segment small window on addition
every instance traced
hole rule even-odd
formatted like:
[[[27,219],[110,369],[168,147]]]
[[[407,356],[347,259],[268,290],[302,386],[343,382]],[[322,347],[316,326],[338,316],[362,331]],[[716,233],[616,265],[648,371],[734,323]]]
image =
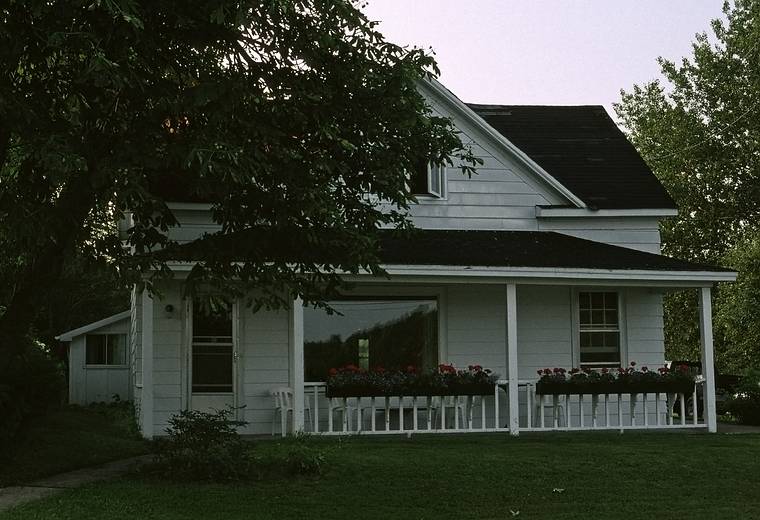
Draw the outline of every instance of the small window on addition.
[[[590,368],[613,367],[619,367],[621,362],[619,309],[617,292],[582,292],[578,294],[580,357],[581,366]]]
[[[411,179],[411,190],[414,195],[420,195],[431,196],[440,198],[444,196],[445,173],[445,169],[443,165],[430,163],[426,160],[422,160],[418,164],[413,173]]]
[[[88,334],[86,337],[86,365],[126,365],[126,334]]]

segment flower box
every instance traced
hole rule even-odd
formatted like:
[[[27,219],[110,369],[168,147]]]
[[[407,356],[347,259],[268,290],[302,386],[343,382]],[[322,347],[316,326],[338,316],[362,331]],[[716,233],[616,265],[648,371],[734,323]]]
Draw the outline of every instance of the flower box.
[[[545,382],[539,381],[536,385],[536,395],[584,395],[595,394],[599,395],[606,394],[637,394],[650,393],[685,394],[690,395],[694,389],[694,382],[670,381],[630,382],[623,381],[605,382],[593,382],[575,383],[570,381],[562,382]]]
[[[536,386],[536,394],[541,395],[575,395],[598,394],[614,394],[619,392],[619,385],[615,382],[589,382],[577,383],[569,381],[562,382],[554,381],[539,381]]]
[[[351,365],[338,369],[331,369],[327,383],[326,394],[328,398],[407,396],[411,397],[493,395],[497,376],[477,365],[472,365],[466,370],[457,370],[451,365],[441,365],[437,368],[419,373],[414,367],[408,367],[406,371],[387,371],[381,368],[366,370]]]
[[[680,367],[676,370],[671,370],[666,367],[660,368],[655,372],[643,367],[639,370],[635,369],[636,363],[632,362],[630,367],[617,369],[616,373],[607,369],[596,371],[589,369],[580,370],[576,368],[569,371],[559,368],[538,370],[540,378],[536,385],[536,395],[584,395],[661,393],[662,394],[685,394],[690,395],[694,390],[695,383],[694,378],[684,367]]]

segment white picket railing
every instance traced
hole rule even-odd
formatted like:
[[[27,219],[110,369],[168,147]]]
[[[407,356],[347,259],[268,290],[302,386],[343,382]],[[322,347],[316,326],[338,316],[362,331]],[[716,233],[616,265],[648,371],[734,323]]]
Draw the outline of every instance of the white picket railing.
[[[707,428],[705,421],[699,419],[698,400],[698,387],[704,384],[704,380],[700,375],[697,379],[692,395],[669,393],[592,394],[570,395],[535,395],[535,382],[526,382],[527,417],[526,426],[520,428],[525,431],[576,430],[603,430],[608,429],[619,430],[644,429]],[[687,413],[687,398],[691,398],[691,418]],[[678,418],[676,419],[675,403],[679,403]]]
[[[501,392],[507,381],[499,381],[493,394],[488,396],[394,396],[327,398],[325,394],[326,387],[324,383],[305,383],[305,396],[311,424],[306,426],[312,433],[340,435],[345,434],[400,434],[423,433],[509,432],[509,427],[500,427]]]
[[[456,433],[481,432],[508,432],[508,381],[499,379],[492,396],[411,396],[326,398],[326,383],[305,383],[305,403],[308,413],[307,431],[326,435],[371,434]],[[554,431],[706,428],[706,423],[699,419],[697,387],[705,382],[699,377],[692,395],[655,393],[631,394],[536,395],[536,380],[521,380],[518,385],[521,431]],[[687,397],[691,397],[690,409],[691,417],[687,417]]]

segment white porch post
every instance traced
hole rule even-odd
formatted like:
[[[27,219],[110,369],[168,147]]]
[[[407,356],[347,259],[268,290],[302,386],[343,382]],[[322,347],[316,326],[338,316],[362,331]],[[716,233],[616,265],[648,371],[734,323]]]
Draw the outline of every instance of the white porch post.
[[[304,341],[303,318],[303,300],[299,297],[293,300],[291,311],[291,351],[292,355],[291,362],[291,385],[293,389],[293,433],[303,431],[305,427],[304,412]]]
[[[507,316],[507,367],[508,389],[509,421],[510,434],[515,436],[519,434],[519,422],[518,367],[517,344],[517,307],[516,286],[514,283],[506,284]]]
[[[154,423],[153,412],[154,408],[153,395],[153,360],[154,354],[153,350],[154,310],[153,299],[149,294],[148,288],[144,288],[142,294],[142,308],[141,323],[142,327],[141,336],[142,358],[142,385],[140,405],[140,414],[141,432],[143,436],[148,439],[153,439],[154,430]]]
[[[713,338],[712,316],[711,293],[711,287],[704,287],[700,289],[700,324],[701,358],[702,374],[705,378],[703,398],[704,398],[704,417],[708,427],[708,432],[717,432],[715,380]]]

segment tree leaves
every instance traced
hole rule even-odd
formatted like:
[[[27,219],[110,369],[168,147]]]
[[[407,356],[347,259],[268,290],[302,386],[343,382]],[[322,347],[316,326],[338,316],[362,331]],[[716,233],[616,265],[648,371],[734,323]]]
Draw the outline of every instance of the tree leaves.
[[[678,63],[660,58],[659,62],[667,84],[663,85],[656,81],[622,92],[621,102],[615,107],[634,144],[680,207],[679,216],[665,221],[661,228],[664,253],[701,262],[727,265],[740,270],[740,278],[750,275],[751,263],[738,261],[753,250],[742,251],[757,230],[760,214],[760,3],[749,0],[739,0],[724,7],[727,21],[712,21],[714,36],[697,35],[691,57]],[[666,297],[666,342],[669,355],[679,357],[697,357],[699,336],[696,326],[696,298],[690,294],[677,294]],[[724,293],[742,292],[742,298],[753,298],[740,282],[736,287],[722,286],[717,301],[716,337],[721,365],[736,371],[751,359],[757,360],[758,346],[752,356],[745,351],[731,355],[739,337],[735,324],[749,317],[730,316],[720,307],[730,300]],[[735,312],[750,313],[750,306],[733,305]],[[754,336],[755,345],[760,345],[760,336]],[[752,315],[757,320],[757,310]]]
[[[198,240],[195,277],[222,286],[234,280],[265,293],[261,298],[283,302],[296,293],[316,303],[327,290],[341,284],[339,272],[380,271],[374,237],[379,227],[409,227],[406,211],[412,200],[406,176],[422,153],[435,158],[462,157],[465,173],[476,160],[465,148],[448,120],[431,116],[417,84],[438,71],[431,56],[418,49],[404,49],[387,41],[349,0],[282,0],[185,2],[178,0],[119,0],[52,2],[13,0],[0,9],[0,66],[11,74],[0,79],[0,249],[20,262],[8,264],[4,277],[17,281],[4,299],[8,309],[0,320],[0,332],[28,325],[44,287],[58,280],[64,260],[84,252],[107,261],[121,274],[154,275],[168,272],[167,258],[154,253],[173,245],[166,232],[176,221],[167,201],[201,201],[210,204],[222,237],[248,229],[267,230],[267,244],[284,236],[321,251],[334,248],[329,262],[271,256],[271,252],[291,248],[247,248],[243,258],[222,239],[213,251]],[[114,237],[102,232],[127,212],[134,223],[127,233],[127,244],[138,255],[128,255]]]

